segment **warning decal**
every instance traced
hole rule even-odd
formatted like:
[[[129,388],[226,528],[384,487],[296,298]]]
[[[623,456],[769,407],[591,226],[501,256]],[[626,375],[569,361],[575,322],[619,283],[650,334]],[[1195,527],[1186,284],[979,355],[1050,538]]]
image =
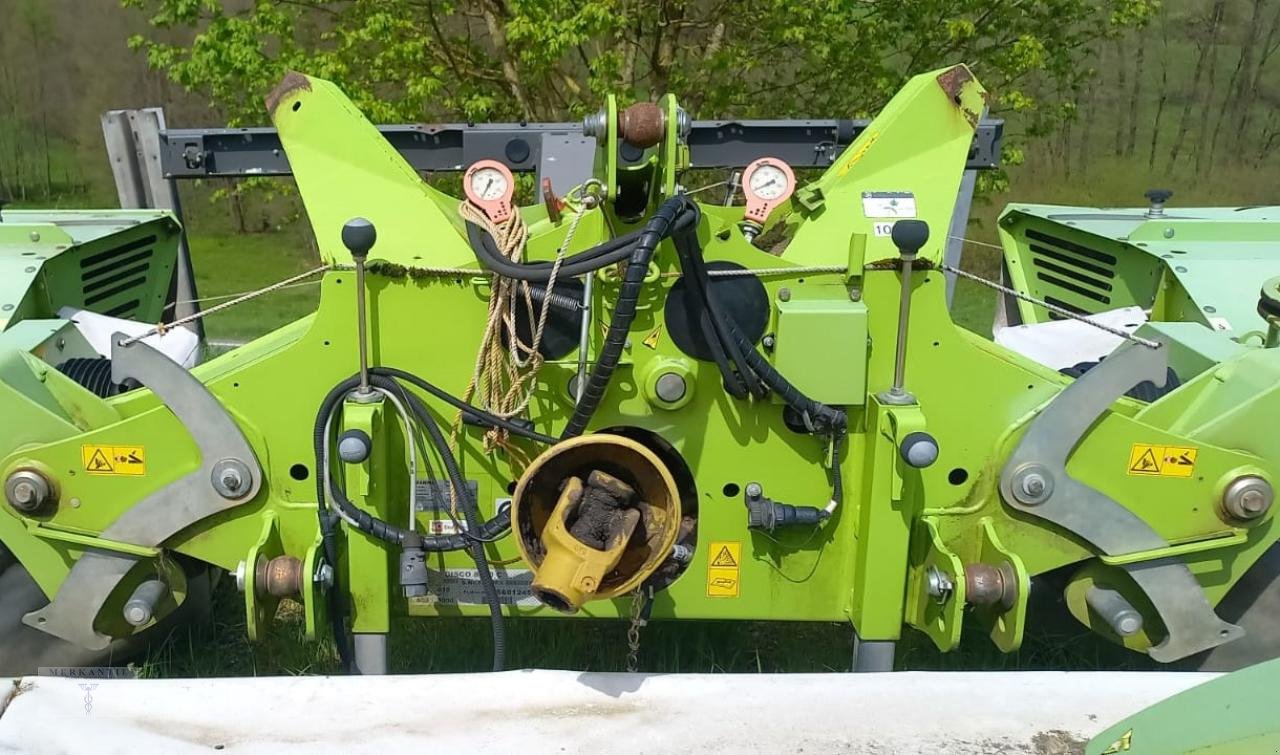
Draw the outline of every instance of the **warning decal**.
[[[657,348],[661,333],[661,327],[653,330],[650,334],[643,339],[642,344],[651,350]]]
[[[105,475],[144,476],[146,471],[146,459],[145,448],[141,446],[114,446],[86,444],[82,446],[82,460],[85,471],[90,474]]]
[[[736,541],[727,541],[723,542],[712,542],[708,548],[707,597],[731,597],[735,598],[739,596],[741,552],[741,543]]]
[[[1193,476],[1198,449],[1192,447],[1166,446],[1146,444],[1133,444],[1128,463],[1128,474],[1138,476],[1160,476],[1186,478]]]

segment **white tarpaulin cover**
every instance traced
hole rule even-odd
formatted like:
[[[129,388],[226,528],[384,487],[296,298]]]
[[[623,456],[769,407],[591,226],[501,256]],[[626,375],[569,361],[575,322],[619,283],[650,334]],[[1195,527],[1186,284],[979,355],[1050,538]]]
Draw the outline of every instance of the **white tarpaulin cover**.
[[[1072,367],[1085,362],[1097,362],[1107,356],[1124,342],[1121,337],[1076,320],[1066,319],[1033,324],[1027,324],[997,328],[994,333],[995,342],[1041,364],[1057,370]],[[1147,321],[1146,313],[1141,307],[1128,307],[1101,312],[1090,316],[1090,320],[1131,334]]]
[[[1031,753],[1047,755],[1082,751],[1083,742],[1117,721],[1171,695],[1212,678],[1213,674],[1165,672],[906,672],[879,674],[646,675],[514,670],[506,673],[371,677],[290,677],[172,680],[98,680],[28,677],[9,684],[9,701],[0,718],[0,750],[24,752],[164,753],[455,753],[774,753]]]

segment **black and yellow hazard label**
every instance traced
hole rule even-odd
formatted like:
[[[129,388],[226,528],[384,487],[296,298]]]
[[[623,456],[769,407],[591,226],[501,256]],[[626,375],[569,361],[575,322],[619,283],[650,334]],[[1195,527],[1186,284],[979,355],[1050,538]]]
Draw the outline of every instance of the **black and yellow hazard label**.
[[[661,332],[661,328],[656,328],[642,340],[643,345],[652,350],[657,348],[660,338]]]
[[[84,469],[88,474],[107,475],[138,476],[146,475],[146,459],[145,448],[141,446],[116,446],[85,444],[82,448],[82,460]]]
[[[737,541],[711,542],[708,550],[707,597],[739,597],[740,586],[741,543]]]
[[[1154,445],[1139,443],[1132,446],[1128,464],[1128,474],[1138,476],[1160,476],[1186,478],[1193,476],[1198,452],[1198,448],[1190,447]]]

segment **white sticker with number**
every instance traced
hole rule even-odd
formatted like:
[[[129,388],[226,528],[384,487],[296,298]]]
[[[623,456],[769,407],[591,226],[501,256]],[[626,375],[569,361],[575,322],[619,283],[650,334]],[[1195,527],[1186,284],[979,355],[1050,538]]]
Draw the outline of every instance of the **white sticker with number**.
[[[873,223],[874,233],[875,237],[887,237],[891,236],[892,229],[895,225],[895,221],[877,221]]]

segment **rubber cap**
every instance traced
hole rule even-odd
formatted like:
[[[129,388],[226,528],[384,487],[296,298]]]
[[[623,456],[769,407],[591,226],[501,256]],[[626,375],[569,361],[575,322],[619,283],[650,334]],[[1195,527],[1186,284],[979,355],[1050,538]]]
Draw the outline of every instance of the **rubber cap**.
[[[337,447],[339,456],[345,463],[360,463],[367,459],[370,453],[372,444],[370,437],[363,430],[353,429],[345,432],[339,437]]]
[[[375,227],[368,219],[357,217],[345,222],[341,232],[341,239],[344,245],[350,252],[353,258],[362,260],[366,258],[376,242],[377,235]]]
[[[893,226],[891,232],[891,238],[894,244],[904,256],[917,254],[929,238],[930,232],[927,222],[916,219],[905,219],[896,222]]]
[[[1172,197],[1174,192],[1168,189],[1153,188],[1148,190],[1144,193],[1144,197],[1154,204],[1164,204]]]
[[[914,468],[925,468],[932,465],[937,459],[939,454],[939,449],[936,439],[924,432],[914,432],[909,434],[903,439],[900,449],[901,456],[908,465]]]

